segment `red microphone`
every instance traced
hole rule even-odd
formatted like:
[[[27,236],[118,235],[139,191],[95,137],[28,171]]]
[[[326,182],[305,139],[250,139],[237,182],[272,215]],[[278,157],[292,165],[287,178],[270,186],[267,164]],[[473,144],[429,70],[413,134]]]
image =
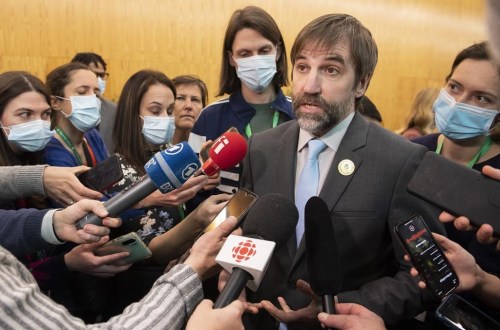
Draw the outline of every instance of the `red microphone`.
[[[226,170],[235,166],[245,157],[247,150],[247,143],[244,137],[235,132],[227,132],[217,138],[210,149],[209,154],[210,158],[203,164],[198,175],[204,174],[208,176],[212,176],[220,170]]]

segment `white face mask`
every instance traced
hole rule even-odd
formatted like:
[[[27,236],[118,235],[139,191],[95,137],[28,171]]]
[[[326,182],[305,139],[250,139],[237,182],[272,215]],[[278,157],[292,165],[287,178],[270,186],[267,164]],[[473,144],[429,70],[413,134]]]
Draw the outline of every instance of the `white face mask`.
[[[257,93],[261,93],[268,87],[277,71],[276,68],[276,54],[271,55],[257,55],[245,58],[235,59],[233,58],[237,65],[237,75],[239,78],[248,88]]]
[[[10,126],[11,127],[5,127],[1,125],[7,136],[8,141],[24,151],[31,152],[39,151],[45,148],[45,147],[50,140],[54,133],[55,132],[50,130],[50,122],[39,119],[24,123]]]
[[[72,108],[71,114],[69,115],[60,110],[65,116],[79,131],[83,133],[95,127],[99,124],[101,119],[100,114],[101,101],[97,97],[94,93],[93,95],[77,96],[70,96],[69,99],[61,97],[56,96],[57,98],[66,100],[70,100]]]
[[[147,142],[153,145],[161,145],[171,141],[175,128],[175,122],[173,117],[143,116],[145,117],[140,116],[144,121],[142,132]]]

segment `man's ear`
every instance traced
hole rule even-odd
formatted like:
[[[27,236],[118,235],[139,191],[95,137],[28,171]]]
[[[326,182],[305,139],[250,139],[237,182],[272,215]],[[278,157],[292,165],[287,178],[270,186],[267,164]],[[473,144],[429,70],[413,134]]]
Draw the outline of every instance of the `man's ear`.
[[[358,98],[362,97],[365,93],[367,89],[371,79],[371,75],[366,75],[368,76],[361,77],[360,81],[358,83],[355,87],[354,93],[355,91],[355,97]]]

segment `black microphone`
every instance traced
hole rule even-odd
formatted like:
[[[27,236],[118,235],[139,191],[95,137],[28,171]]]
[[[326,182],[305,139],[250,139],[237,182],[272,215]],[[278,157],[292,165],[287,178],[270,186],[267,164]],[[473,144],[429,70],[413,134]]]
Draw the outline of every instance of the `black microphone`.
[[[108,200],[103,204],[111,217],[116,217],[122,212],[134,205],[158,189],[163,193],[166,193],[182,186],[201,166],[197,156],[187,142],[182,142],[165,150],[156,153],[145,165],[146,175],[131,186],[126,188]],[[87,223],[98,225],[102,225],[102,219],[93,213],[89,213],[75,224],[77,230],[82,229]]]
[[[298,220],[298,212],[294,204],[282,195],[276,193],[272,193],[260,197],[250,209],[242,225],[243,234],[247,237],[254,238],[263,238],[268,241],[272,241],[277,244],[274,249],[277,250],[283,246],[288,240],[294,231]],[[225,269],[232,272],[227,283],[214,304],[214,308],[222,308],[228,305],[233,301],[236,300],[246,285],[252,290],[256,291],[272,255],[272,252],[266,256],[267,260],[259,260],[262,267],[256,267],[253,271],[253,276],[241,260],[230,261],[229,258],[225,258],[224,263],[220,262]],[[238,251],[233,248],[231,250],[236,257],[246,257],[248,254],[241,256],[241,250]],[[222,249],[220,255],[224,249],[232,248],[225,246],[231,241],[227,240]],[[245,252],[252,251],[252,247],[242,246],[246,248]]]
[[[340,259],[333,225],[331,221],[329,209],[325,202],[319,197],[313,196],[307,201],[304,214],[305,226],[304,230],[306,249],[306,257],[311,287],[316,294],[322,298],[323,312],[330,314],[336,314],[335,307],[333,301],[333,297],[342,289],[342,273],[340,265]]]

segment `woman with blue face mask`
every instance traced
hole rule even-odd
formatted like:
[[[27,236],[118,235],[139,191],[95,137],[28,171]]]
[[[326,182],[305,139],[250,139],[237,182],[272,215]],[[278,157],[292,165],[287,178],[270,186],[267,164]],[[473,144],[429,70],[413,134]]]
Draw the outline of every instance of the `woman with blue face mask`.
[[[458,163],[480,171],[483,166],[490,165],[496,168],[500,168],[500,130],[499,118],[500,108],[500,68],[489,55],[486,41],[471,46],[461,51],[454,60],[450,73],[446,79],[446,84],[441,90],[433,105],[436,127],[439,132],[416,140],[415,142],[425,145],[431,150]]]
[[[86,66],[80,63],[70,63],[57,67],[48,74],[46,83],[51,93],[51,104],[53,111],[51,117],[52,127],[55,131],[54,136],[46,147],[45,160],[48,164],[60,166],[70,166],[85,165],[92,167],[98,164],[109,156],[106,146],[96,128],[100,121],[100,101],[96,95],[99,91],[96,75]]]
[[[138,208],[121,214],[122,226],[112,231],[112,237],[135,231],[152,251],[152,258],[136,263],[128,270],[112,279],[107,285],[114,292],[111,309],[105,311],[105,317],[116,315],[127,305],[142,298],[149,290],[154,281],[163,273],[168,262],[177,258],[189,248],[198,234],[225,204],[216,202],[228,200],[228,196],[213,197],[185,218],[183,203],[190,199],[207,184],[207,178],[203,176],[190,178],[181,188],[165,194],[157,190],[137,204]],[[176,127],[174,117],[169,115],[173,111],[177,94],[173,82],[162,72],[150,70],[141,70],[132,75],[125,84],[117,105],[117,116],[115,121],[114,138],[115,149],[125,177],[107,192],[112,193],[118,192],[131,186],[145,174],[144,166],[155,153],[168,147],[172,141]],[[135,283],[131,288],[130,283]]]
[[[218,96],[228,96],[208,106],[202,111],[191,132],[190,141],[199,140],[198,144],[207,140],[214,140],[231,127],[236,127],[240,133],[247,137],[255,133],[269,129],[293,118],[291,99],[284,95],[281,88],[288,84],[287,57],[285,44],[281,33],[276,23],[269,13],[260,8],[253,6],[249,6],[235,11],[229,21],[223,42],[221,70]],[[239,187],[239,168],[235,167],[223,174],[218,190],[231,193]]]
[[[490,56],[487,43],[483,42],[471,46],[461,51],[456,57],[452,65],[450,74],[446,77],[446,84],[441,90],[433,106],[435,117],[436,127],[440,133],[428,135],[412,141],[424,145],[429,149],[451,160],[476,170],[481,171],[484,166],[489,165],[495,168],[500,168],[500,132],[499,128],[500,96],[500,67]],[[476,239],[473,231],[465,232],[456,230],[452,222],[444,224],[449,238],[457,242],[474,256],[479,266],[488,273],[500,276],[500,255],[495,251],[495,245],[482,245]]]
[[[26,72],[12,71],[0,74],[0,123],[2,131],[0,138],[1,159],[0,165],[4,166],[13,165],[30,165],[42,163],[42,156],[41,152],[45,147],[54,133],[50,128],[50,117],[51,109],[49,103],[49,99],[48,92],[44,84],[37,78]]]

